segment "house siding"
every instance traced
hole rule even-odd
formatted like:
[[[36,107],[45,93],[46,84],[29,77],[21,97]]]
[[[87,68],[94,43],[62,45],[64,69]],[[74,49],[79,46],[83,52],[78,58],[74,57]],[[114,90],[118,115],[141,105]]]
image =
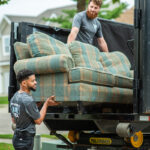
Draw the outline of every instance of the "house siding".
[[[3,29],[1,32],[0,45],[0,62],[10,61],[9,60],[9,54],[4,54],[5,49],[4,51],[3,46],[3,40],[4,36],[10,36],[10,25],[7,24]],[[7,23],[2,23],[5,24]]]
[[[0,87],[0,96],[3,95],[3,96],[7,96],[9,83],[9,66],[7,65],[5,66],[0,67],[1,68],[0,71],[0,84],[1,82]]]

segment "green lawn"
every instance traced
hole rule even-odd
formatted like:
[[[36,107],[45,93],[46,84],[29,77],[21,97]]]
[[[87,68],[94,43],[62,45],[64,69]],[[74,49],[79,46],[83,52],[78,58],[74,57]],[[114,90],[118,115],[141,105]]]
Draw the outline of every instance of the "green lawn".
[[[13,144],[1,143],[0,144],[0,150],[14,150],[14,149],[12,145]],[[0,134],[0,139],[12,139],[13,135],[11,134]],[[43,134],[40,136],[44,138],[57,139],[57,137],[53,135],[49,135]],[[67,137],[67,135],[63,135],[66,137]]]
[[[0,150],[14,150],[13,146],[11,145],[13,144],[0,143]]]
[[[0,134],[0,139],[12,139],[13,135],[11,134]]]
[[[0,97],[0,104],[8,104],[8,97]]]
[[[11,134],[0,134],[0,139],[12,139],[13,135]],[[42,136],[40,137],[53,139],[58,139],[56,136],[52,135],[43,134],[39,136]],[[63,135],[66,137],[67,137],[67,135]]]

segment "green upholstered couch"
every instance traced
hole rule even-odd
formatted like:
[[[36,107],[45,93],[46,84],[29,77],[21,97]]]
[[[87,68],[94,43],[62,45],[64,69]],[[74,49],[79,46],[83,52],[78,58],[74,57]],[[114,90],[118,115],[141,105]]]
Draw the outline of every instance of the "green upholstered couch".
[[[133,92],[132,88],[133,80],[133,73],[130,69],[130,63],[127,58],[123,53],[117,51],[109,53],[100,52],[97,48],[91,45],[82,43],[78,41],[75,41],[67,45],[43,33],[35,32],[27,37],[27,43],[16,42],[14,45],[17,60],[14,66],[14,69],[16,73],[20,70],[25,68],[34,71],[36,75],[37,84],[38,84],[36,92],[32,92],[35,101],[44,101],[48,96],[55,95],[57,101],[76,101],[99,102],[106,102],[127,104],[132,103],[133,97]]]

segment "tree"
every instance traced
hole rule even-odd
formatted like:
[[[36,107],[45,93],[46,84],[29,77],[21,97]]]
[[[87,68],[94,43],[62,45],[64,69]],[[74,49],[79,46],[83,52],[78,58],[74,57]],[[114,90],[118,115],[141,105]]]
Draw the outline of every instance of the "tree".
[[[80,12],[86,9],[86,5],[88,4],[89,0],[74,0],[72,1],[77,1],[77,11]],[[112,0],[113,4],[114,3],[120,2],[120,0]]]
[[[75,14],[78,12],[85,10],[86,7],[88,3],[88,0],[75,0],[73,1],[77,1],[77,11],[76,9],[72,10],[64,10],[62,11],[64,15],[61,15],[56,18],[51,18],[53,19],[47,18],[42,18],[46,21],[55,22],[61,25],[59,26],[63,28],[68,28],[70,29],[72,25],[72,22],[71,22]],[[103,3],[101,7],[101,11],[99,12],[98,17],[106,19],[114,19],[118,17],[119,17],[119,16],[123,11],[124,10],[127,8],[127,4],[125,3],[120,2],[120,0],[112,0],[113,4],[114,3],[118,2],[119,3],[119,7],[116,8],[112,10],[110,10],[106,9],[110,6],[110,2],[109,2],[105,0],[103,0]]]
[[[9,0],[0,0],[0,5],[8,4],[8,1],[11,1]]]
[[[86,9],[86,0],[78,0],[77,3],[77,11],[80,12]]]

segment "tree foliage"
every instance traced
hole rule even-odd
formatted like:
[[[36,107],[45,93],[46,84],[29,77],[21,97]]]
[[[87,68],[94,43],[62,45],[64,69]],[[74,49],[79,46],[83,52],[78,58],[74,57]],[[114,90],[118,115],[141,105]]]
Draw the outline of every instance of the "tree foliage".
[[[71,19],[72,19],[77,12],[77,10],[73,9],[71,10],[62,10],[62,12],[66,15],[61,15],[56,18],[51,18],[53,19],[48,18],[44,18],[43,17],[44,21],[48,21],[53,22],[60,24],[62,28],[66,28],[70,29],[72,25]]]
[[[115,8],[112,10],[106,10],[105,12],[101,11],[100,12],[98,16],[101,18],[110,19],[114,19],[120,16],[120,14],[124,11],[122,10],[126,9],[127,5],[128,4],[122,3],[118,6],[120,7]]]
[[[0,0],[0,5],[9,4],[7,3],[11,0]]]
[[[78,12],[85,10],[85,9],[88,4],[88,1],[90,0],[74,0],[72,1],[77,1],[77,11],[76,9],[70,10],[63,10],[63,15],[61,15],[56,18],[51,18],[53,19],[47,18],[42,18],[46,21],[54,22],[60,24],[60,27],[64,28],[68,28],[70,29],[72,25],[72,21],[75,14]],[[114,19],[118,17],[119,17],[120,14],[127,8],[127,4],[125,3],[120,2],[120,0],[112,0],[113,4],[114,3],[118,2],[119,4],[120,5],[112,10],[106,9],[110,6],[110,2],[105,0],[103,0],[103,6],[102,4],[101,9],[98,15],[98,17],[106,19]],[[82,6],[83,5],[85,6]]]

